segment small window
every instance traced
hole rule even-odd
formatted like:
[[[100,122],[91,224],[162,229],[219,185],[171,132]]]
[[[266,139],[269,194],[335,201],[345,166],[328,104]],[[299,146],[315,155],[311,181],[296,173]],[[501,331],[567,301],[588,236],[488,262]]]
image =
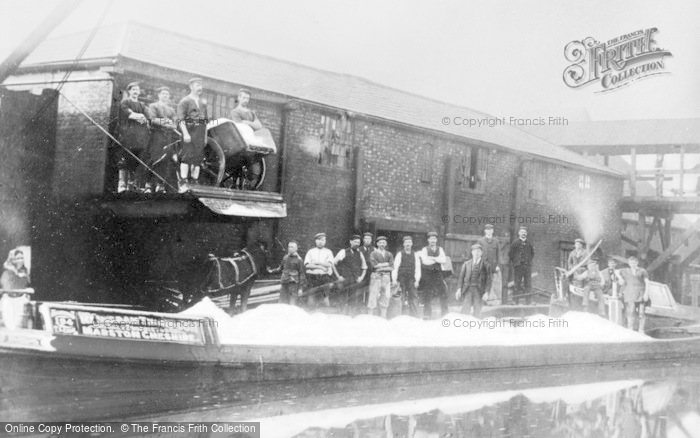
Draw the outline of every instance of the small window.
[[[352,167],[353,124],[348,118],[346,113],[334,117],[323,115],[321,117],[322,130],[320,136],[321,143],[322,147],[318,157],[318,163],[324,165],[349,169]]]
[[[579,188],[582,189],[590,189],[590,183],[591,183],[590,179],[590,175],[582,174],[580,175],[579,176]]]
[[[462,189],[479,192],[483,192],[485,186],[488,150],[482,148],[466,147],[466,153],[462,158],[460,169],[460,184]]]
[[[546,192],[547,166],[543,163],[530,161],[525,163],[523,168],[525,183],[526,181],[526,195],[528,200],[535,201],[545,201],[547,193]]]
[[[432,145],[426,143],[422,150],[421,157],[420,182],[431,183],[432,181],[432,172],[434,157],[434,150]]]

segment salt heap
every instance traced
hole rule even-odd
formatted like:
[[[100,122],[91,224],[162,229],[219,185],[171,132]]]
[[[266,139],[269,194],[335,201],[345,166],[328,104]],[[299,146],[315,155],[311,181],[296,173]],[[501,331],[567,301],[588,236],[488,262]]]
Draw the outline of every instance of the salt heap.
[[[231,318],[209,299],[205,299],[181,314],[188,316],[211,317],[216,321],[220,342],[226,344],[251,345],[340,346],[432,346],[533,345],[538,344],[640,342],[654,340],[647,336],[628,329],[589,313],[569,312],[557,319],[542,315],[535,315],[522,320],[499,320],[492,318],[480,320],[467,315],[451,313],[440,319],[424,320],[408,316],[400,316],[390,320],[368,315],[361,315],[353,317],[320,313],[309,313],[298,307],[281,304],[265,304]]]

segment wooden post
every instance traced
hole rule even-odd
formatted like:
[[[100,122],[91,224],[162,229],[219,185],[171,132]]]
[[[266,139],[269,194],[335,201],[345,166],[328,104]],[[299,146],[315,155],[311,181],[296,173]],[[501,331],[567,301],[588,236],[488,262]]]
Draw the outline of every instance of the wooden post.
[[[671,244],[671,240],[672,224],[673,215],[669,214],[664,222],[664,233],[662,246],[664,252]]]
[[[630,173],[630,196],[634,197],[636,194],[636,148],[631,148],[630,155],[631,160],[630,164],[631,168]]]
[[[645,246],[646,228],[646,215],[644,211],[640,210],[638,214],[637,249],[637,256],[640,262],[640,263],[646,260],[646,250]]]
[[[363,164],[364,160],[364,153],[363,148],[356,146],[355,149],[355,192],[354,215],[354,219],[353,223],[356,230],[361,231],[361,222],[363,202],[364,182],[364,168]]]
[[[663,170],[664,154],[657,154],[656,158],[655,169],[656,197],[663,197]]]

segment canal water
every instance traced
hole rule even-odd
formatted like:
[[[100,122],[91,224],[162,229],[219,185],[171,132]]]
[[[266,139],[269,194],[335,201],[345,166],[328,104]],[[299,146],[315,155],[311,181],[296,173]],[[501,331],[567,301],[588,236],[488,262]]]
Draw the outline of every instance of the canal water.
[[[170,374],[172,370],[163,368],[163,377],[150,385],[146,381],[138,388],[128,387],[126,377],[116,369],[113,375],[94,378],[85,367],[86,377],[56,383],[51,392],[35,387],[0,392],[1,421],[92,421],[207,422],[255,421],[261,423],[262,437],[575,437],[700,437],[700,364],[678,362],[645,363],[559,367],[547,369],[527,369],[364,378],[321,379],[308,381],[245,383],[227,382],[224,377]]]

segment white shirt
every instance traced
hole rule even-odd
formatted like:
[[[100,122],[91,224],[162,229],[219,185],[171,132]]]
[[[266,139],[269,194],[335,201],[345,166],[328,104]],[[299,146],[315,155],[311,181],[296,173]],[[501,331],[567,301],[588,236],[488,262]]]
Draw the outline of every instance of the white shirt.
[[[399,268],[402,259],[402,255],[406,251],[402,250],[396,254],[394,261],[394,267],[392,273],[392,281],[395,282],[397,281]],[[419,281],[421,277],[421,260],[419,255],[417,251],[414,251],[415,263],[414,281]]]
[[[312,264],[334,263],[334,258],[332,253],[330,249],[326,248],[321,248],[315,247],[306,252],[304,260],[304,265]],[[328,267],[321,269],[306,269],[306,274],[315,274],[320,275],[325,274],[332,275],[332,269],[329,265]]]

